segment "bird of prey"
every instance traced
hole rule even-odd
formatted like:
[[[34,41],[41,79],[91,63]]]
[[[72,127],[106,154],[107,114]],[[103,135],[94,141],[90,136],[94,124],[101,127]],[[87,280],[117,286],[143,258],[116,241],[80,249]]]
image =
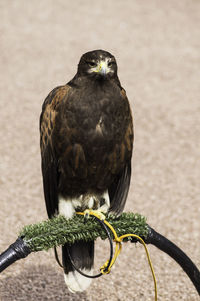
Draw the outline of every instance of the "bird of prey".
[[[73,217],[75,211],[89,209],[99,210],[103,212],[110,212],[118,215],[123,211],[129,189],[131,173],[131,163],[133,139],[133,124],[130,106],[125,91],[121,86],[117,73],[117,64],[114,56],[105,50],[95,50],[83,54],[78,65],[78,69],[74,78],[65,85],[54,88],[44,101],[40,118],[40,138],[42,165],[43,184],[46,207],[49,218],[59,214],[69,218]],[[89,286],[91,279],[83,276],[73,269],[70,258],[71,257],[74,263],[81,271],[91,275],[94,258],[94,242],[88,242],[80,241],[71,246],[67,245],[62,246],[62,259],[65,281],[70,291],[74,292],[83,291]]]

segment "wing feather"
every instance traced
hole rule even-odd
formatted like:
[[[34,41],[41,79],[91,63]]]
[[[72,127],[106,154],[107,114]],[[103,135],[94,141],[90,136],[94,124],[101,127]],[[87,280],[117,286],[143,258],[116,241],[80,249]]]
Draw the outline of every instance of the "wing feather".
[[[115,213],[113,214],[119,215],[121,214],[124,208],[128,194],[130,184],[131,176],[131,162],[133,143],[134,136],[133,131],[133,120],[132,118],[130,106],[128,104],[128,111],[126,115],[126,116],[129,120],[125,135],[120,148],[119,153],[120,153],[118,157],[124,165],[124,166],[121,171],[117,174],[115,179],[112,184],[108,187],[108,191],[110,199],[110,207],[109,211]],[[125,91],[122,87],[121,94],[124,100],[125,101],[129,104]],[[115,153],[113,157],[117,157]],[[113,156],[112,154],[111,159]]]
[[[41,161],[43,180],[43,185],[46,207],[49,218],[57,213],[58,209],[58,181],[59,177],[58,166],[58,159],[56,156],[54,146],[53,133],[55,129],[55,121],[57,113],[58,108],[62,103],[63,100],[67,95],[70,87],[66,85],[55,88],[50,93],[45,100],[42,108],[42,112],[40,118],[40,137],[41,157]]]
[[[128,162],[125,166],[121,173],[117,176],[115,180],[112,184],[108,189],[108,191],[110,199],[110,203],[111,205],[109,209],[109,212],[111,212],[117,215],[120,215],[122,212],[124,208],[126,201],[129,189],[131,176],[131,162]]]

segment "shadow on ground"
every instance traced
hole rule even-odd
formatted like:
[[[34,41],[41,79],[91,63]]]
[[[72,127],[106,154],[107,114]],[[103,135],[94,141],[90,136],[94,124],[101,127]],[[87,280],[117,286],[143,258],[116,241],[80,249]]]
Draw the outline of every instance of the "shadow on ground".
[[[85,293],[75,294],[70,293],[65,285],[62,273],[57,273],[53,268],[42,265],[36,267],[31,265],[25,272],[3,279],[0,284],[1,301],[28,301],[26,300],[33,301],[57,300],[62,301],[78,301],[82,300],[84,301],[88,301],[87,297]]]

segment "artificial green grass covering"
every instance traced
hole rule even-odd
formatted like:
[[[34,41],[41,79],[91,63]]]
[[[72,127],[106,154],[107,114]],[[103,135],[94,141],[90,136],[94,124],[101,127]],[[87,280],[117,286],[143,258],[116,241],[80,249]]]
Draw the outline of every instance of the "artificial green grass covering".
[[[91,216],[84,219],[84,216],[79,215],[75,215],[72,219],[67,219],[63,216],[58,216],[54,218],[41,222],[37,224],[32,224],[24,227],[20,233],[20,235],[28,246],[32,252],[47,250],[55,246],[63,245],[66,243],[72,244],[76,241],[82,240],[87,241],[96,240],[99,236],[103,240],[107,238],[105,231],[99,223],[95,218]],[[119,236],[130,233],[135,234],[141,237],[146,238],[148,234],[148,227],[146,223],[146,218],[140,214],[128,213],[123,213],[120,217],[110,216],[112,215],[106,216],[106,220],[112,225]]]

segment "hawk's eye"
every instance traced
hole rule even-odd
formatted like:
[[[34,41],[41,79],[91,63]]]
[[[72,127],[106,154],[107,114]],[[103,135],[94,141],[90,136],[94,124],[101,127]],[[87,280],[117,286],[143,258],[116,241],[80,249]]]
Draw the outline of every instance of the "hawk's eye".
[[[111,67],[113,64],[113,62],[111,61],[109,62],[108,63],[108,67]]]
[[[90,61],[86,63],[91,67],[96,67],[98,65],[94,62]]]

